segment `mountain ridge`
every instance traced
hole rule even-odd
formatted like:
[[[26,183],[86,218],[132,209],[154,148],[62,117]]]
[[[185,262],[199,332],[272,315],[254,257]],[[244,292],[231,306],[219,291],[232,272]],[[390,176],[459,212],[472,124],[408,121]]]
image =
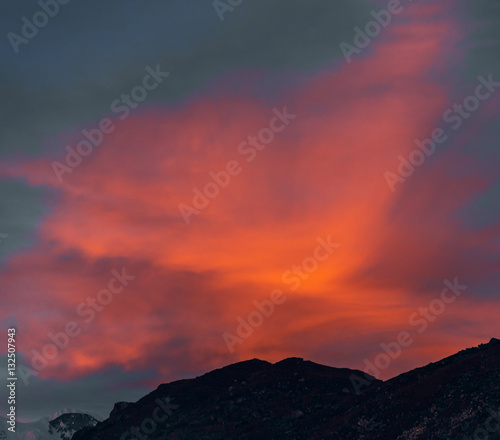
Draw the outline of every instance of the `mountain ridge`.
[[[196,377],[159,385],[156,389],[136,402],[122,402],[115,405],[109,419],[74,434],[73,440],[107,440],[140,438],[145,435],[152,439],[260,439],[297,439],[320,440],[324,439],[407,440],[459,439],[470,438],[488,427],[495,426],[494,432],[487,431],[490,439],[500,439],[500,340],[493,338],[488,343],[464,350],[433,363],[415,369],[385,381],[381,381],[359,370],[331,367],[294,357],[274,363],[256,359],[231,364]],[[356,380],[362,380],[362,390],[356,390]]]

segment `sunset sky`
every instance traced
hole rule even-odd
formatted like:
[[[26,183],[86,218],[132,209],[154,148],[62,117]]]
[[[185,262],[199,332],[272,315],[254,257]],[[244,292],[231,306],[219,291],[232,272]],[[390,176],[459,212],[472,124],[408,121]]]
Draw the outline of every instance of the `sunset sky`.
[[[332,366],[363,369],[404,331],[413,339],[377,376],[383,380],[499,336],[500,162],[500,5],[494,0],[404,1],[367,46],[348,53],[375,14],[395,1],[246,0],[225,9],[203,0],[75,2],[64,4],[33,37],[18,41],[9,32],[22,36],[23,16],[30,20],[42,7],[27,0],[1,5],[0,21],[4,35],[0,48],[1,129],[0,134],[0,282],[2,335],[15,326],[18,354],[26,379],[19,382],[19,415],[27,421],[67,407],[107,415],[116,401],[134,401],[164,382],[195,376],[215,368],[254,357],[272,362],[295,356]],[[248,337],[238,336],[237,327],[278,289],[284,294]],[[447,281],[468,287],[447,303],[442,300]],[[53,357],[51,335],[73,333]],[[424,154],[419,144],[434,136],[436,151]],[[6,344],[2,343],[0,372],[6,369]],[[229,347],[227,334],[240,338]]]

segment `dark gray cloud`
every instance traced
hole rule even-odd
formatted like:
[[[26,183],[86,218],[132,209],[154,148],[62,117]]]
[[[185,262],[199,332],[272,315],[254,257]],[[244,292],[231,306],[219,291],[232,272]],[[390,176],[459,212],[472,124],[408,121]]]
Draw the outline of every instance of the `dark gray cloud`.
[[[338,43],[351,37],[353,27],[368,18],[369,6],[361,0],[352,1],[341,5],[325,1],[270,1],[260,0],[243,3],[220,22],[211,2],[197,0],[188,6],[177,1],[148,3],[148,9],[137,2],[69,2],[28,44],[20,46],[19,54],[15,54],[7,39],[3,40],[0,53],[3,59],[0,79],[3,99],[1,116],[3,128],[0,135],[1,151],[34,153],[41,151],[47,138],[105,116],[112,100],[135,85],[143,78],[145,65],[159,63],[173,74],[168,84],[150,97],[163,102],[181,98],[226,71],[237,69],[313,69],[342,57]],[[21,29],[21,16],[31,17],[39,8],[22,1],[17,7],[9,6],[2,20],[3,28],[13,31]],[[54,150],[62,146],[53,144]]]
[[[33,188],[22,182],[16,181],[0,181],[0,222],[0,234],[7,234],[8,236],[4,238],[0,237],[0,262],[9,254],[31,244],[36,238],[35,236],[37,223],[46,210],[43,204],[43,195],[41,190]]]
[[[494,73],[496,77],[500,78],[500,58],[498,55],[500,51],[500,2],[493,0],[481,0],[474,2],[466,2],[461,9],[463,17],[470,27],[470,35],[467,36],[466,47],[466,61],[458,73],[465,73],[469,78],[474,79],[479,75]]]
[[[108,417],[115,403],[121,401],[136,401],[153,390],[139,384],[153,376],[152,372],[145,371],[137,372],[125,372],[120,368],[114,367],[82,378],[69,381],[60,381],[53,379],[42,379],[32,376],[28,377],[28,385],[24,383],[18,373],[17,389],[16,387],[18,417],[22,419],[35,420],[64,410],[70,401],[73,410],[95,414],[103,419]],[[1,365],[0,370],[2,377],[7,377],[7,356],[0,356]],[[19,354],[17,358],[18,365],[25,362]],[[6,408],[6,400],[0,404],[3,413]]]

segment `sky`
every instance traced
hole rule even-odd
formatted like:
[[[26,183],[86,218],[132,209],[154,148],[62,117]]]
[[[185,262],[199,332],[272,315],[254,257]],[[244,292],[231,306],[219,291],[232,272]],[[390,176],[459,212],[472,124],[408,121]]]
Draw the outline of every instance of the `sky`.
[[[0,261],[1,329],[6,341],[9,327],[16,330],[18,418],[29,421],[70,407],[107,416],[116,401],[135,401],[164,382],[196,376],[231,363],[256,358],[275,362],[292,355],[327,365],[364,370],[384,380],[499,336],[498,315],[500,209],[499,204],[500,6],[495,0],[331,1],[324,0],[160,1],[46,1],[19,1],[1,5],[0,82]],[[2,342],[0,371],[7,376],[7,348]]]

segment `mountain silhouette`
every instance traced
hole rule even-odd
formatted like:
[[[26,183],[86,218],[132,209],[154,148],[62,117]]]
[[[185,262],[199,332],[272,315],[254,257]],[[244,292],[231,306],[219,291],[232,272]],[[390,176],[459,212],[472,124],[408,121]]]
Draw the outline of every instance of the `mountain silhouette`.
[[[18,421],[16,425],[16,431],[14,434],[6,429],[0,429],[0,440],[71,440],[75,432],[79,431],[85,427],[92,427],[99,421],[89,414],[72,412],[73,413],[63,413],[53,418],[45,417],[36,421],[23,423]]]
[[[263,440],[294,439],[389,440],[500,439],[500,340],[492,339],[489,343],[465,350],[442,360],[400,375],[387,381],[381,381],[358,370],[328,367],[298,358],[289,358],[274,364],[256,359],[233,364],[192,379],[181,380],[162,385],[135,403],[120,402],[116,404],[108,419],[74,433],[73,440],[103,440],[162,439],[193,440],[206,439]]]

